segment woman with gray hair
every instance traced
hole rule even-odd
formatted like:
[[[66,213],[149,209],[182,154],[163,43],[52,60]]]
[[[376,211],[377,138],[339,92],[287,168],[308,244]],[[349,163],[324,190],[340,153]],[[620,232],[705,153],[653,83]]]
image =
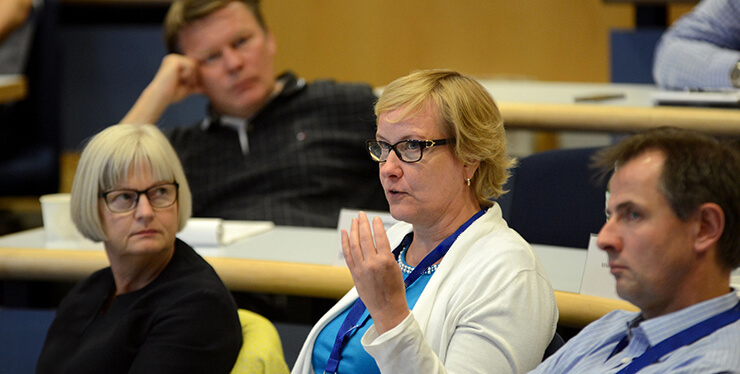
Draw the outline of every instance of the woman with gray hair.
[[[310,333],[292,373],[445,373],[507,373],[526,372],[537,365],[555,332],[558,314],[553,291],[542,266],[527,243],[503,221],[501,209],[489,199],[501,195],[513,161],[507,155],[503,121],[493,100],[486,90],[475,80],[449,70],[416,71],[387,85],[375,107],[377,118],[376,138],[366,142],[371,159],[379,163],[379,175],[393,218],[402,221],[386,231],[378,216],[371,223],[363,212],[352,221],[350,232],[342,232],[342,247],[355,287],[322,317]]]
[[[95,273],[75,286],[61,303],[46,338],[37,366],[37,373],[224,373],[231,371],[242,343],[241,327],[233,298],[211,266],[189,246],[174,236],[184,227],[191,213],[191,194],[181,165],[170,143],[156,127],[149,125],[114,125],[96,135],[84,149],[74,179],[71,196],[71,213],[75,225],[86,238],[103,242],[110,266]]]

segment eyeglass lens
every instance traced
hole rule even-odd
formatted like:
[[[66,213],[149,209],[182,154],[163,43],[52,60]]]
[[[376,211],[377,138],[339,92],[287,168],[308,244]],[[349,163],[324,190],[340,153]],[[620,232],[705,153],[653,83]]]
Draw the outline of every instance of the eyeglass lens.
[[[146,194],[149,204],[155,208],[163,208],[171,206],[177,199],[177,184],[164,184],[152,187],[144,191],[130,190],[123,189],[110,191],[104,194],[105,201],[109,209],[114,212],[126,212],[134,209],[138,203],[141,194]]]
[[[405,162],[416,162],[420,160],[422,156],[422,151],[425,146],[422,141],[410,140],[404,141],[391,145],[385,142],[371,140],[367,142],[369,153],[374,160],[380,162],[385,162],[387,159],[391,150],[393,150],[400,159]]]

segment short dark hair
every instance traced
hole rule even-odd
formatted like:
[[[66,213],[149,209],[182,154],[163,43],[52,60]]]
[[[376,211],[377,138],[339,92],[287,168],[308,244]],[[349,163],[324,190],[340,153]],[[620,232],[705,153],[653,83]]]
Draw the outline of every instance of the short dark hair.
[[[721,265],[732,270],[740,265],[740,242],[738,229],[740,222],[740,152],[736,146],[696,131],[667,127],[662,127],[643,132],[628,138],[611,147],[605,149],[595,155],[593,164],[607,174],[649,150],[659,150],[665,155],[665,161],[659,183],[659,189],[668,201],[677,217],[685,222],[703,203],[712,202],[720,206],[725,216],[725,226],[718,245],[718,259]]]
[[[203,18],[233,2],[239,2],[245,5],[255,18],[263,31],[267,31],[267,27],[261,12],[259,0],[175,0],[170,7],[164,21],[164,35],[167,49],[169,53],[182,53],[179,43],[179,33],[182,28],[193,22]]]

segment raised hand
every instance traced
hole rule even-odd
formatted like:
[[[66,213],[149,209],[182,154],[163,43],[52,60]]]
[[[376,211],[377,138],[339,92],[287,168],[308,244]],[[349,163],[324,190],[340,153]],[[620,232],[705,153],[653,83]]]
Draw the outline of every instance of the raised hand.
[[[160,90],[159,93],[164,97],[169,99],[168,104],[175,103],[194,93],[199,93],[201,92],[197,70],[197,61],[189,57],[177,54],[169,54],[164,58],[160,67],[149,87],[153,87]]]
[[[377,217],[373,218],[372,231],[366,213],[360,212],[357,218],[352,219],[349,235],[346,230],[342,230],[341,238],[343,254],[350,271],[358,293],[373,319],[377,332],[381,334],[395,327],[407,317],[410,312],[407,304],[402,273],[391,251],[390,245],[381,219]]]
[[[197,61],[189,57],[177,54],[170,54],[165,56],[154,78],[139,97],[131,109],[121,121],[121,123],[138,124],[153,124],[157,122],[168,106],[179,101],[192,94],[202,92],[197,71]]]

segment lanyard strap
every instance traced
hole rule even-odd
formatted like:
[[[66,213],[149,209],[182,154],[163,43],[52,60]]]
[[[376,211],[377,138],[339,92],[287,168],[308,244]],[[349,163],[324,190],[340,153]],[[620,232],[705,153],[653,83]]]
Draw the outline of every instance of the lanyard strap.
[[[325,369],[323,373],[336,373],[341,356],[341,352],[349,337],[363,323],[358,323],[359,319],[367,308],[359,297],[353,305],[338,331],[330,356]],[[475,221],[487,211],[482,209],[469,219],[452,234],[443,241],[431,252],[424,257],[424,258],[404,280],[405,287],[408,288],[415,280],[419,278],[426,269],[438,261],[444,256],[460,234],[464,231]],[[413,232],[406,235],[399,246],[393,252],[396,258],[403,247],[410,244],[413,238]]]
[[[635,373],[647,366],[653,364],[663,356],[679,348],[693,343],[723,327],[740,320],[740,301],[734,307],[721,313],[707,319],[679,332],[646,350],[643,354],[635,359],[627,366],[618,372],[618,374]],[[626,335],[620,342],[610,356],[610,358],[625,348],[628,344]]]

